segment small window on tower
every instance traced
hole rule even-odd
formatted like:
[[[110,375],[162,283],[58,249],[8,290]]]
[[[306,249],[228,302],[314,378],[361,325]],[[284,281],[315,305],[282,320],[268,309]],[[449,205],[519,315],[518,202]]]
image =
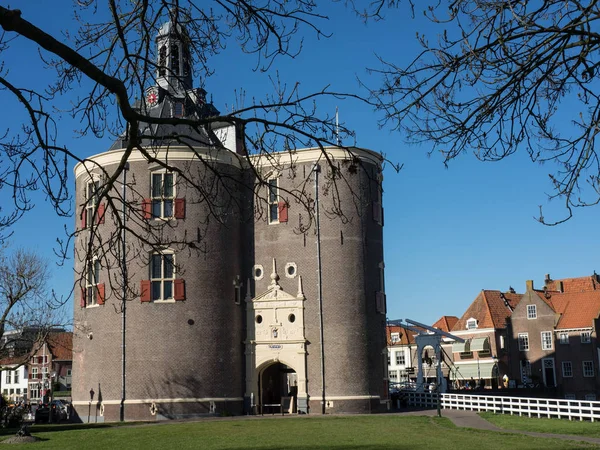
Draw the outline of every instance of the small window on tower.
[[[174,117],[184,117],[184,107],[183,102],[175,102],[174,105]]]
[[[179,75],[180,71],[180,63],[179,48],[178,44],[172,44],[171,47],[171,69],[173,74],[175,75]]]
[[[165,45],[162,45],[159,51],[159,76],[165,76],[166,74],[166,66],[167,50]]]

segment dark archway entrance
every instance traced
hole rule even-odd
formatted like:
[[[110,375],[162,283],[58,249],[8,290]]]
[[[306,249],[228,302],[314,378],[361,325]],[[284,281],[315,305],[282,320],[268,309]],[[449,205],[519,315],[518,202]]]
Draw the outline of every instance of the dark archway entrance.
[[[262,413],[279,413],[282,409],[282,405],[284,411],[288,413],[291,399],[292,412],[296,412],[297,389],[297,376],[295,371],[290,367],[281,363],[275,363],[262,370],[259,380],[260,404]]]

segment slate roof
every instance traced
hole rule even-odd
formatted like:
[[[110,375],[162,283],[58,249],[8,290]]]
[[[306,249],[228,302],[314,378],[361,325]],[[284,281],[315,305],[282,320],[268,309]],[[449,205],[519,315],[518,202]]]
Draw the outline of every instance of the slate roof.
[[[150,125],[143,122],[140,126],[140,133],[146,137],[142,140],[142,146],[149,150],[153,147],[173,145],[187,145],[195,147],[203,147],[216,144],[218,140],[216,136],[204,126],[195,128],[188,125],[156,124]],[[196,120],[203,117],[219,115],[217,111],[212,104],[202,103],[194,103],[188,98],[185,102],[186,119]],[[170,97],[165,93],[164,96],[156,106],[147,108],[145,112],[148,116],[155,118],[173,118],[172,112],[174,103],[182,100]],[[122,134],[112,145],[109,150],[118,150],[126,147],[128,142],[127,134]],[[142,108],[141,102],[137,102],[134,106],[137,110]]]
[[[600,314],[600,280],[597,274],[585,277],[561,279],[562,280],[546,280],[546,290],[535,290],[539,297],[544,301],[556,312],[560,314],[560,318],[555,329],[587,328],[593,326],[593,322]]]
[[[476,319],[478,324],[477,328],[481,329],[486,328],[501,329],[506,327],[506,319],[511,316],[512,312],[522,297],[522,294],[509,292],[505,293],[495,290],[482,290],[475,299],[466,311],[456,323],[451,331],[459,331],[467,329],[467,321],[471,318]]]

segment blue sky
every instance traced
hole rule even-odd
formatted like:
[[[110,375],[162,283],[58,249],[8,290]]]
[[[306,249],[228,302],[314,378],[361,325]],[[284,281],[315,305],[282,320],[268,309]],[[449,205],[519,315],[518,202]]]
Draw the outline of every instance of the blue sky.
[[[547,273],[556,278],[587,276],[600,269],[597,258],[599,248],[596,231],[600,216],[599,207],[577,210],[574,218],[559,227],[546,227],[533,220],[539,213],[538,204],[560,215],[560,199],[548,203],[547,194],[552,191],[547,174],[553,171],[552,164],[540,165],[529,161],[524,151],[498,163],[481,163],[471,155],[462,155],[446,169],[440,155],[427,156],[429,145],[407,146],[400,133],[378,128],[380,116],[369,107],[355,101],[327,99],[319,103],[319,110],[333,114],[338,105],[341,121],[357,132],[357,145],[382,152],[391,160],[405,165],[399,174],[386,167],[384,184],[386,284],[389,318],[408,318],[430,324],[443,315],[462,315],[481,289],[507,290],[510,286],[523,293],[526,279],[533,279],[539,287]],[[364,24],[340,3],[326,6],[330,21],[322,21],[322,29],[334,35],[328,39],[316,39],[313,33],[305,35],[304,51],[296,59],[279,59],[273,68],[279,70],[281,78],[290,84],[299,81],[303,94],[330,85],[332,90],[360,92],[357,78],[376,83],[365,71],[365,67],[377,67],[376,53],[392,59],[397,64],[407,63],[419,50],[415,40],[415,32],[435,32],[421,18],[411,19],[406,9],[392,10],[386,21]],[[48,206],[43,195],[34,196],[36,207],[15,226],[12,245],[35,248],[51,262],[53,274],[52,287],[60,294],[67,295],[74,281],[69,260],[65,267],[54,267],[56,239],[64,237],[64,227],[74,227],[74,218],[58,219]],[[244,88],[247,98],[261,98],[272,89],[268,76],[251,70],[254,59],[232,48],[212,60],[216,73],[204,83],[217,108],[223,111],[235,99],[234,91]],[[72,28],[70,2],[29,1],[19,5],[26,19],[50,31],[58,38],[62,28]],[[37,54],[31,44],[15,41],[11,53],[3,57],[12,74],[18,75],[23,84],[43,82],[52,74],[29,56]],[[78,125],[65,117],[60,128],[61,141],[84,156],[105,151],[110,144],[110,139],[75,138],[73,131]],[[5,105],[0,112],[0,123],[5,127],[19,126],[20,112],[17,104],[2,91],[0,101]],[[9,200],[7,192],[0,192],[2,205]],[[566,119],[563,132],[569,132]]]

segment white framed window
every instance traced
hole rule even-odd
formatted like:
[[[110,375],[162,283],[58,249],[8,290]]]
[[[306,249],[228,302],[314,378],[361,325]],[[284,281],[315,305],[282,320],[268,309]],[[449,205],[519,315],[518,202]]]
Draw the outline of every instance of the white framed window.
[[[586,377],[594,377],[594,368],[593,361],[584,361],[582,362],[583,370],[583,376]]]
[[[573,375],[572,366],[572,362],[570,361],[563,361],[562,364],[562,373],[563,377],[572,377]]]
[[[84,220],[85,226],[89,227],[96,222],[96,212],[98,207],[99,199],[100,185],[100,181],[92,179],[86,183],[85,200],[85,218]]]
[[[12,371],[10,370],[6,370],[5,380],[6,384],[12,384]]]
[[[392,332],[390,335],[391,339],[391,343],[394,344],[400,342],[400,333],[398,332]]]
[[[535,304],[530,304],[532,305],[527,305],[527,318],[530,319],[536,319],[537,317],[537,308]]]
[[[393,370],[389,371],[389,379],[394,382],[397,382],[398,380],[398,373],[396,370]]]
[[[552,333],[551,331],[543,331],[542,333],[541,331],[541,336],[542,350],[552,350],[553,346],[553,342]]]
[[[569,334],[566,332],[560,332],[558,335],[559,344],[565,345],[569,344]]]
[[[151,216],[154,218],[174,218],[175,185],[175,174],[171,172],[153,172],[151,175]]]
[[[405,353],[402,351],[396,351],[395,354],[396,365],[405,365],[406,361],[405,360]]]
[[[279,192],[278,179],[274,178],[268,180],[268,193],[269,215],[269,223],[279,223]]]
[[[163,252],[159,253],[153,253],[151,259],[151,301],[169,300],[173,300],[173,285],[175,277],[174,262],[174,254],[170,252]]]
[[[505,337],[504,335],[500,335],[499,340],[500,344],[500,349],[504,350],[505,348]]]
[[[38,377],[38,369],[37,367],[33,367],[32,370],[31,377],[29,378],[33,379],[37,379]]]
[[[477,327],[477,320],[473,318],[469,318],[471,319],[468,319],[466,325],[467,329],[476,329]]]
[[[387,365],[390,366],[391,364],[391,354],[389,350],[387,353]]]
[[[529,344],[528,333],[519,333],[518,336],[519,350],[522,351],[528,351],[529,349]]]
[[[582,331],[580,335],[581,339],[581,343],[583,344],[587,344],[591,343],[591,332],[589,331],[584,331],[583,333]]]
[[[37,383],[31,385],[31,397],[32,399],[36,399],[40,398],[40,388],[39,383]]]
[[[20,378],[19,369],[18,369],[14,371],[14,383],[17,384],[20,382]]]
[[[98,304],[98,300],[97,289],[99,282],[101,265],[100,264],[100,260],[98,258],[94,258],[88,262],[88,265],[86,277],[86,285],[85,306],[93,306]]]

